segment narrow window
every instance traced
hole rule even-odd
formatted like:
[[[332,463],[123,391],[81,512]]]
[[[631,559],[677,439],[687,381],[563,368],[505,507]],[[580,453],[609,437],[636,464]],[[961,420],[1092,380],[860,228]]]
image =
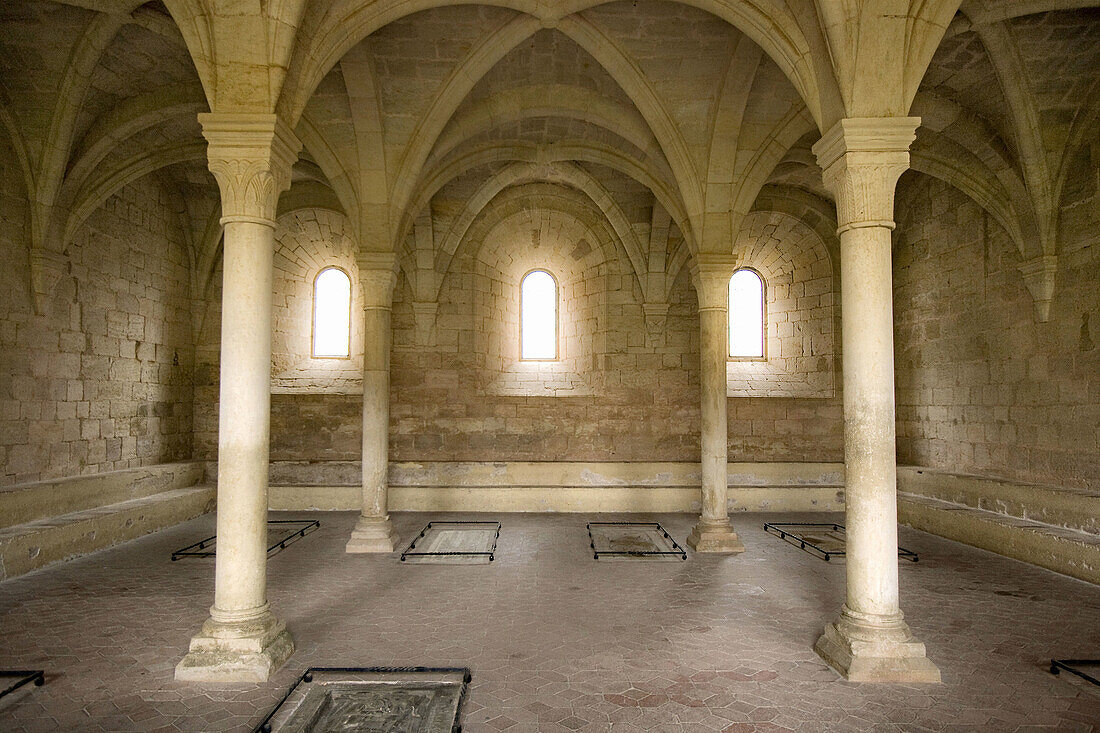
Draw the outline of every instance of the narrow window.
[[[349,276],[342,270],[335,267],[323,269],[317,276],[314,283],[312,356],[316,358],[348,358],[350,354],[351,296],[351,282]]]
[[[762,279],[754,270],[742,269],[734,273],[729,282],[728,305],[729,339],[729,357],[734,358],[764,358],[764,285]]]
[[[557,358],[558,335],[557,312],[557,284],[552,275],[544,270],[535,270],[525,275],[521,282],[520,295],[521,320],[520,324],[521,360],[553,360]]]

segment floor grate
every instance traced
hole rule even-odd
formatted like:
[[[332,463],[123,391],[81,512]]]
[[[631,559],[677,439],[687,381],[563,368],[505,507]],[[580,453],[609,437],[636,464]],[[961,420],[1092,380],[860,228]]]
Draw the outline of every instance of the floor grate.
[[[309,667],[299,678],[279,703],[255,729],[255,733],[319,733],[331,731],[377,731],[391,733],[461,733],[459,717],[471,676],[468,668],[399,667]]]
[[[267,521],[269,538],[273,530],[278,533],[278,538],[270,544],[267,551],[269,555],[274,554],[319,528],[320,524],[317,520],[280,519]],[[173,552],[170,557],[173,562],[185,557],[212,557],[216,555],[216,534]]]
[[[41,686],[45,683],[44,670],[0,670],[0,679],[9,679],[14,680],[0,691],[0,698],[1,698],[28,684],[33,683],[34,686]]]
[[[833,523],[764,523],[764,529],[771,533],[809,553],[828,561],[835,557],[844,557],[846,553],[846,537],[844,525]],[[920,559],[915,552],[899,547],[898,556],[917,563]]]
[[[686,553],[658,522],[592,522],[587,524],[593,558],[597,560],[636,560],[641,559],[674,560],[682,561],[686,559]]]
[[[494,521],[430,521],[400,556],[402,562],[430,564],[485,564],[494,560],[502,523]]]
[[[1062,660],[1051,659],[1050,670],[1051,674],[1057,675],[1063,670],[1079,677],[1095,685],[1100,686],[1100,678],[1093,675],[1100,675],[1100,659],[1060,659]]]

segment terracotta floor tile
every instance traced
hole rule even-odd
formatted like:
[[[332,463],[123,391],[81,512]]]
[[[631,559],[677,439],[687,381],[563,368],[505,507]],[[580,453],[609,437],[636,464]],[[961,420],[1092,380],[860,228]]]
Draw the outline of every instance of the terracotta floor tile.
[[[920,553],[920,563],[900,562],[902,606],[910,625],[944,675],[938,686],[852,684],[841,679],[812,652],[812,644],[844,600],[844,561],[825,563],[762,531],[763,520],[822,521],[823,515],[736,515],[733,522],[749,550],[731,557],[693,555],[684,563],[599,563],[587,553],[586,521],[622,518],[593,515],[495,515],[503,523],[496,562],[481,566],[403,566],[395,556],[347,555],[343,550],[356,513],[293,513],[320,519],[322,527],[269,561],[269,601],[296,638],[297,652],[267,684],[210,686],[176,683],[171,674],[213,601],[213,562],[197,559],[169,562],[170,551],[214,532],[211,515],[78,560],[0,584],[0,658],[7,667],[45,668],[48,684],[0,700],[0,731],[80,730],[247,731],[256,726],[306,666],[430,665],[471,667],[473,678],[463,720],[467,733],[611,731],[948,731],[1100,730],[1100,689],[1045,671],[1051,657],[1100,657],[1100,588],[903,527],[901,544]],[[480,518],[476,515],[401,514],[394,523],[406,544],[431,518]],[[659,514],[657,518],[682,545],[695,517]]]

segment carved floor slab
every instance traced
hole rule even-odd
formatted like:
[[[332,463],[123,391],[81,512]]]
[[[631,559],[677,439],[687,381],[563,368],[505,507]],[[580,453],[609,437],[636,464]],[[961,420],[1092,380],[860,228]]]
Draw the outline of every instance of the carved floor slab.
[[[592,522],[587,525],[590,538],[590,546],[596,560],[626,561],[681,561],[686,559],[686,553],[658,522]]]
[[[401,562],[425,564],[486,564],[493,561],[501,526],[497,521],[433,521],[428,524],[401,555]]]
[[[458,668],[310,668],[258,730],[276,733],[350,733],[354,731],[377,733],[456,733],[460,730],[459,713],[470,675],[467,669]]]
[[[828,561],[835,557],[843,558],[846,554],[846,535],[844,525],[835,523],[803,522],[769,522],[764,524],[764,530],[809,553]],[[915,562],[919,562],[919,555],[905,548],[899,546],[898,551],[899,557]]]

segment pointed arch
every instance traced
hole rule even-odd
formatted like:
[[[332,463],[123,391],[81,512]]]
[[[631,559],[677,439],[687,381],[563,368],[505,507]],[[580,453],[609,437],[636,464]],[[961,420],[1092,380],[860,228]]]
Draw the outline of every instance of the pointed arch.
[[[651,166],[626,154],[621,150],[590,141],[560,141],[552,146],[545,147],[525,141],[502,141],[488,143],[465,150],[455,151],[429,167],[421,182],[416,198],[408,208],[409,213],[421,212],[429,201],[446,183],[472,168],[499,162],[552,163],[564,161],[588,162],[608,167],[623,173],[649,189],[670,214],[686,237],[690,236],[691,230],[683,204],[674,188],[668,185],[660,173]],[[401,242],[411,225],[411,216],[407,216],[399,231]]]
[[[638,112],[591,90],[569,85],[531,85],[505,91],[488,96],[452,118],[434,146],[433,155],[441,156],[456,148],[465,140],[497,127],[526,118],[555,116],[582,121],[610,131],[626,140],[643,152],[658,158],[664,158],[651,130]]]
[[[198,142],[191,141],[136,155],[105,171],[86,185],[76,198],[62,230],[61,243],[69,242],[79,228],[96,209],[113,194],[130,183],[152,172],[177,163],[200,161],[205,162],[207,157],[207,147],[205,141]]]
[[[416,182],[416,174],[423,166],[443,129],[461,103],[480,79],[494,66],[517,46],[539,29],[539,23],[531,16],[521,16],[513,19],[497,30],[487,35],[477,47],[471,50],[449,77],[418,121],[400,161],[394,179],[394,190],[391,200],[391,209],[398,221],[405,212]]]
[[[790,4],[763,0],[674,0],[715,15],[747,35],[771,57],[795,87],[820,127],[826,128],[843,113],[839,93],[828,58],[828,52],[812,7],[807,1],[798,9],[791,9]],[[350,0],[337,0],[308,20],[290,64],[279,109],[293,124],[324,77],[351,48],[383,26],[408,15],[433,8],[466,4],[469,0],[377,0],[368,4]],[[563,21],[588,8],[603,4],[608,0],[562,0],[553,4],[542,0],[487,0],[484,4],[525,13],[545,27],[560,27]],[[177,2],[197,2],[193,0],[173,0]]]
[[[640,287],[645,290],[644,274],[647,270],[645,257],[633,229],[618,205],[598,181],[585,171],[567,163],[556,163],[549,166],[531,163],[517,163],[487,180],[469,200],[444,237],[436,254],[436,271],[447,271],[450,262],[474,221],[491,201],[504,189],[532,182],[562,183],[584,194],[604,215],[622,246]]]
[[[35,211],[31,227],[37,226],[33,235],[35,247],[50,247],[46,240],[50,227],[50,215],[61,189],[75,133],[77,118],[94,71],[107,47],[127,21],[125,15],[97,14],[75,45],[67,63],[65,73],[56,92],[57,96],[44,142],[41,161],[38,166],[37,187],[32,205]]]
[[[186,83],[163,88],[127,99],[99,119],[84,136],[79,147],[74,152],[65,183],[66,187],[73,185],[79,188],[96,167],[124,140],[159,123],[172,118],[198,114],[208,108],[200,86]]]
[[[641,71],[617,44],[591,23],[576,16],[561,19],[558,29],[577,43],[605,69],[634,102],[656,137],[672,170],[694,228],[699,229],[698,219],[704,210],[702,185],[680,131]]]

